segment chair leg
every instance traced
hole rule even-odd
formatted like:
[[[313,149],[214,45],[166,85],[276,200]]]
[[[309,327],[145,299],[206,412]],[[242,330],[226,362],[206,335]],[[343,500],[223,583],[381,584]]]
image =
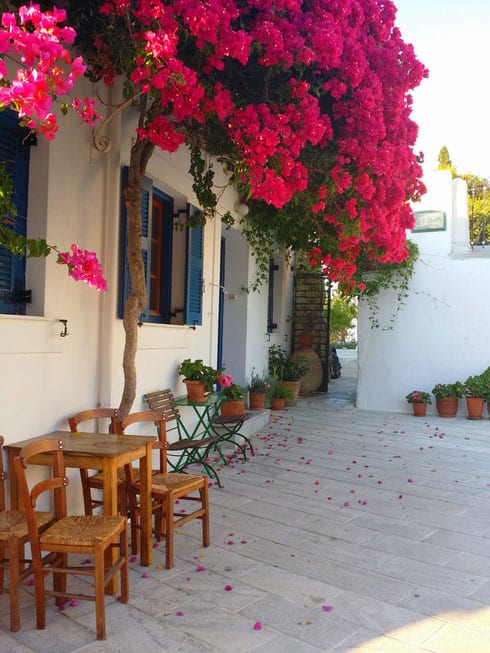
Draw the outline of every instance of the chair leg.
[[[8,541],[9,569],[9,583],[10,605],[10,627],[11,631],[15,632],[19,630],[20,626],[20,566],[19,560],[21,556],[21,545],[17,537],[11,537]],[[22,550],[24,549],[24,545],[22,545]]]
[[[204,483],[203,487],[200,491],[202,509],[203,508],[205,509],[205,513],[202,517],[202,530],[203,546],[208,547],[210,543],[209,515],[208,487],[208,478],[204,479]]]
[[[42,568],[42,564],[40,554],[36,555],[33,551],[32,565],[33,567],[35,586],[36,624],[37,629],[45,629],[46,623],[46,598],[44,584],[44,576]]]
[[[106,638],[105,625],[105,582],[104,577],[105,573],[104,564],[104,550],[102,543],[95,545],[95,568],[94,572],[95,586],[95,598],[96,620],[96,632],[98,641]]]
[[[169,495],[165,495],[162,502],[164,511],[165,534],[166,560],[166,568],[170,569],[174,566],[173,557],[174,552],[173,541],[173,516],[174,502]]]
[[[129,589],[128,566],[128,534],[127,523],[126,526],[122,532],[120,536],[120,556],[124,558],[124,562],[121,568],[120,572],[121,592],[120,601],[127,604],[129,596]]]
[[[92,515],[93,513],[92,507],[91,490],[88,483],[89,474],[87,469],[80,468],[80,476],[82,488],[85,515]]]

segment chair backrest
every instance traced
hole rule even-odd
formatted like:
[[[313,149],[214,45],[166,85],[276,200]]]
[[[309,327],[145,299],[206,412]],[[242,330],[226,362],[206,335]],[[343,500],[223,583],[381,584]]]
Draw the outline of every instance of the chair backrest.
[[[110,419],[110,425],[108,431],[114,433],[114,425],[119,413],[118,409],[112,408],[98,408],[94,409],[90,409],[82,411],[69,418],[68,421],[71,432],[78,432],[78,425],[83,422],[91,420]]]
[[[46,492],[54,492],[54,498],[53,505],[57,520],[67,515],[66,490],[69,480],[65,475],[65,470],[63,456],[63,441],[55,439],[45,439],[31,442],[25,446],[14,460],[14,471],[18,480],[20,503],[24,507],[29,533],[29,539],[33,555],[33,561],[36,556],[40,556],[38,527],[35,512],[37,501],[40,495]],[[51,478],[37,482],[30,489],[27,479],[26,470],[30,459],[36,455],[50,453],[52,457],[52,464],[49,468],[53,471]]]
[[[165,421],[168,422],[180,419],[181,416],[172,391],[170,389],[167,389],[146,393],[143,397],[151,411],[152,410],[158,411],[165,415]]]
[[[121,434],[125,433],[127,428],[133,424],[150,422],[154,423],[157,429],[158,441],[152,443],[152,447],[159,450],[159,466],[160,472],[167,473],[167,449],[166,426],[166,417],[165,413],[157,410],[150,410],[131,413],[121,420],[116,418],[114,429],[116,434]]]
[[[0,511],[4,511],[6,509],[5,492],[5,482],[8,477],[4,469],[3,460],[3,450],[4,438],[0,434]]]

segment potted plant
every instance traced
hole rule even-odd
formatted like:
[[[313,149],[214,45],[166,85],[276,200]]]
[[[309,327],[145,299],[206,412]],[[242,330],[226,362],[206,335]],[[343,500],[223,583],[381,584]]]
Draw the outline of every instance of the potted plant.
[[[457,413],[459,400],[464,394],[464,386],[461,382],[457,381],[453,383],[445,384],[437,383],[431,391],[436,400],[436,406],[439,416],[445,418],[455,417],[456,413]]]
[[[419,390],[415,390],[411,392],[406,396],[407,403],[412,404],[413,411],[415,416],[425,416],[427,408],[427,405],[432,403],[431,400],[430,393],[423,391]]]
[[[271,384],[270,392],[271,404],[271,410],[284,410],[287,400],[292,401],[294,398],[294,394],[290,387],[282,381],[274,380]]]
[[[298,398],[302,378],[308,370],[309,365],[308,361],[304,358],[296,356],[288,356],[287,352],[281,346],[274,344],[269,349],[269,372],[274,379],[284,382],[289,385],[293,392],[292,396],[286,403],[295,403]]]
[[[202,359],[191,360],[186,358],[181,364],[179,368],[179,374],[184,377],[184,382],[187,387],[187,392],[189,401],[202,401],[206,399],[206,393],[212,392],[214,385],[217,381],[217,376],[224,370],[222,368],[218,370],[210,366],[204,364]]]
[[[485,394],[484,398],[487,403],[487,411],[490,416],[490,365],[481,375],[484,381],[485,387]]]
[[[249,406],[250,410],[263,410],[265,406],[266,394],[270,386],[270,384],[267,379],[258,375],[255,371],[255,367],[252,368],[251,379],[248,387],[249,393]]]
[[[222,415],[231,416],[240,415],[244,413],[245,408],[243,399],[244,395],[244,389],[238,384],[233,382],[233,376],[231,375],[220,374],[217,378],[217,382],[222,388],[221,395],[223,399],[220,405],[220,411]]]
[[[482,419],[483,408],[485,401],[487,386],[484,375],[474,375],[469,377],[468,377],[464,383],[464,392],[466,399],[468,415],[468,419]]]

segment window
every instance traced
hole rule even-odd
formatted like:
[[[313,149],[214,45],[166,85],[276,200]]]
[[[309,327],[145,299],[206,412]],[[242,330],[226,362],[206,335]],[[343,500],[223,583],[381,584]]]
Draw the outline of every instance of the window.
[[[13,201],[17,210],[14,222],[11,226],[18,234],[25,236],[27,228],[27,204],[28,188],[29,154],[30,145],[35,142],[29,134],[29,130],[20,127],[17,116],[13,111],[5,110],[0,112],[0,161],[5,163],[7,171],[11,177],[14,190]],[[0,246],[0,313],[9,314],[25,314],[25,305],[30,302],[30,292],[25,290],[25,257],[15,256]]]
[[[149,302],[141,316],[140,321],[171,324],[202,324],[202,273],[203,251],[203,226],[176,230],[175,225],[181,211],[175,212],[174,200],[171,196],[154,187],[150,179],[144,178],[141,203],[142,225],[142,254],[145,267],[147,288]],[[130,283],[126,249],[127,237],[127,218],[123,197],[121,209],[120,259],[121,263],[120,286],[119,317],[122,318],[126,300],[130,292]],[[188,204],[185,211],[188,215],[198,209]],[[127,178],[127,169],[123,169],[123,187]]]

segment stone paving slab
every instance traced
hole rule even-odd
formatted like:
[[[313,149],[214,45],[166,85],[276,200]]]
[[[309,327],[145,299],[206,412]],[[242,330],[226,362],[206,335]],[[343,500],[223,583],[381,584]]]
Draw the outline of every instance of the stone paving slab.
[[[257,453],[246,462],[238,458],[220,473],[224,488],[211,487],[211,546],[202,549],[200,524],[192,521],[175,534],[175,567],[168,571],[164,565],[164,542],[154,549],[154,565],[145,569],[133,561],[130,566],[130,601],[126,606],[107,596],[106,613],[108,640],[95,642],[95,617],[92,603],[59,611],[49,602],[46,631],[36,631],[31,586],[22,589],[22,630],[12,634],[8,629],[8,596],[0,595],[0,649],[2,653],[44,651],[100,653],[171,652],[280,653],[350,652],[369,653],[490,653],[490,420],[472,422],[461,416],[451,419],[357,410],[338,387],[333,393],[301,398],[297,405],[271,415],[271,421],[252,438]]]

